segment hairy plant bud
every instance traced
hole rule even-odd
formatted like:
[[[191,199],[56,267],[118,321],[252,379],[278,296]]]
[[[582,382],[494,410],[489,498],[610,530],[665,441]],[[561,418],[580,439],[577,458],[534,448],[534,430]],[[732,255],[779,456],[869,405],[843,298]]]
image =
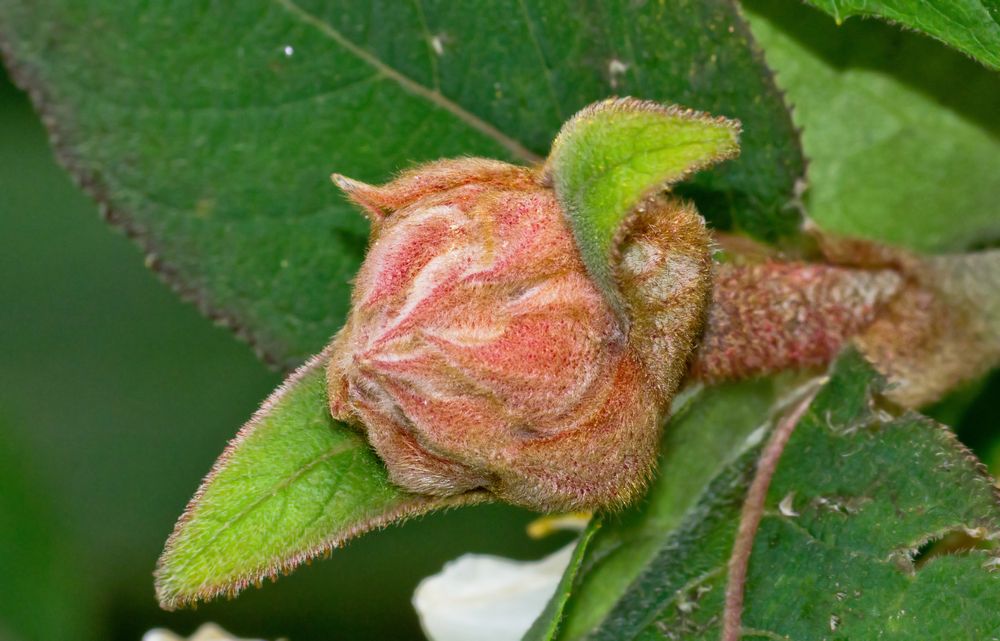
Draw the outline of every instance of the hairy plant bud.
[[[331,415],[362,430],[385,463],[392,481],[412,492],[443,496],[484,489],[505,500],[546,512],[625,505],[643,489],[654,468],[662,420],[691,363],[692,377],[709,382],[825,365],[851,340],[891,382],[890,398],[911,406],[933,401],[959,381],[986,370],[1000,361],[1000,315],[991,301],[1000,264],[994,252],[979,257],[929,259],[869,242],[818,236],[824,261],[813,263],[737,251],[713,268],[712,240],[695,208],[665,192],[663,187],[738,152],[739,122],[625,97],[588,106],[564,125],[544,166],[532,169],[478,158],[443,160],[411,169],[384,186],[372,186],[340,176],[333,179],[373,222],[369,250],[355,282],[351,314],[328,350],[327,385]]]
[[[416,493],[448,495],[483,487],[505,500],[544,511],[626,504],[643,488],[655,464],[659,423],[680,381],[702,323],[710,288],[709,240],[702,220],[690,206],[666,198],[650,199],[637,209],[622,247],[616,274],[625,308],[624,319],[609,303],[588,274],[555,194],[540,171],[477,158],[441,161],[411,170],[381,188],[335,176],[348,196],[367,211],[373,227],[369,251],[356,279],[350,317],[333,342],[328,375],[330,407],[335,418],[360,426],[388,468],[392,481]]]

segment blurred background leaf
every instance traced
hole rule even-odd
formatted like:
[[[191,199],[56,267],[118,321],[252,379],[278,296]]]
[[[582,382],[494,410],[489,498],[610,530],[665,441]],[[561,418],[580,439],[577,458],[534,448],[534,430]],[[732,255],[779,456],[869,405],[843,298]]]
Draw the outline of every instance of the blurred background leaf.
[[[839,24],[850,16],[872,16],[881,17],[933,36],[979,60],[994,69],[1000,69],[1000,3],[992,0],[807,0],[834,17]]]
[[[926,251],[953,251],[1000,242],[1000,117],[1000,75],[923,36],[875,21],[852,21],[839,28],[823,13],[798,3],[775,0],[749,0],[744,4],[754,32],[793,110],[793,119],[803,129],[802,140],[809,162],[807,212],[824,230],[883,241]]]
[[[78,560],[73,556],[74,543],[71,532],[59,518],[51,484],[37,464],[37,460],[20,446],[13,430],[4,418],[0,415],[0,436],[3,442],[0,452],[0,598],[0,639],[11,641],[34,639],[73,639],[86,638],[94,632],[94,601],[83,588]]]
[[[327,181],[331,170],[374,183],[417,161],[473,154],[525,162],[544,154],[563,121],[588,103],[617,93],[670,102],[740,119],[745,128],[740,159],[700,178],[690,192],[715,219],[769,239],[794,231],[798,212],[788,207],[803,161],[788,114],[759,57],[749,47],[749,32],[732,0],[674,0],[658,3],[497,1],[470,6],[441,0],[417,4],[390,2],[255,1],[229,5],[199,1],[138,6],[115,1],[5,0],[0,3],[0,39],[8,63],[46,117],[62,160],[88,191],[108,206],[108,215],[135,235],[168,281],[210,315],[226,318],[271,359],[288,366],[317,351],[340,325],[347,308],[347,287],[364,251],[366,224]]]

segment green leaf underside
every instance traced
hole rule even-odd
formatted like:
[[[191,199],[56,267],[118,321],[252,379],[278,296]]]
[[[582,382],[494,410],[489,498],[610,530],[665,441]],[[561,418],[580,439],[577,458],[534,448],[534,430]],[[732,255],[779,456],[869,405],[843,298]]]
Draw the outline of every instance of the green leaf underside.
[[[590,521],[577,542],[568,565],[553,595],[542,612],[522,638],[522,641],[550,641],[556,638],[556,634],[564,612],[573,593],[575,581],[590,543],[594,536],[600,529],[603,520],[596,514]]]
[[[300,362],[320,349],[342,322],[348,306],[348,283],[363,255],[367,225],[328,182],[334,170],[373,183],[421,160],[472,155],[522,161],[544,156],[563,122],[587,104],[614,94],[672,103],[740,119],[746,128],[741,159],[696,178],[690,188],[704,214],[769,239],[793,231],[797,215],[785,207],[803,170],[793,125],[733,3],[728,0],[600,3],[505,1],[469,6],[451,3],[249,1],[234,6],[191,0],[166,5],[60,0],[1,0],[0,41],[11,69],[47,117],[60,155],[75,174],[139,240],[170,281],[209,312],[242,329],[261,351],[285,365]]]
[[[444,499],[408,494],[389,482],[385,468],[360,434],[329,417],[322,354],[293,375],[267,402],[228,447],[192,501],[167,544],[157,568],[157,592],[162,605],[171,608],[222,594],[232,594],[262,579],[284,573],[308,559],[342,545],[347,539],[385,524],[435,509],[485,500],[480,493]]]
[[[546,167],[560,203],[567,214],[578,247],[588,270],[609,297],[615,298],[615,287],[611,261],[623,224],[634,212],[641,199],[655,190],[665,188],[696,171],[736,155],[739,149],[739,124],[722,118],[635,100],[621,99],[599,103],[577,115],[565,125],[553,145]]]
[[[793,108],[794,119],[803,131],[803,143],[809,162],[808,214],[826,231],[867,238],[924,251],[957,251],[998,242],[1000,235],[1000,140],[1000,75],[929,39],[877,21],[850,21],[840,28],[820,12],[803,5],[775,0],[749,0],[745,5],[751,25]]]
[[[983,543],[1000,532],[1000,508],[992,483],[975,460],[946,429],[913,412],[900,413],[886,406],[879,395],[882,383],[858,355],[850,353],[841,358],[789,441],[769,490],[764,515],[751,555],[743,619],[744,639],[846,640],[851,639],[988,639],[1000,628],[1000,612],[994,607],[1000,576],[992,571],[996,563],[995,551],[977,548],[914,560],[918,548],[952,533],[974,533]],[[760,448],[752,448],[722,468],[684,514],[683,520],[660,528],[656,548],[626,589],[604,598],[617,601],[609,613],[587,627],[573,626],[573,611],[560,639],[718,639],[728,562],[742,503]],[[600,539],[594,538],[576,580],[585,585],[593,568],[599,568]],[[606,520],[600,535],[614,539],[616,526]]]
[[[965,53],[994,69],[1000,70],[1000,2],[991,0],[806,0],[811,4],[827,12],[839,23],[851,16],[874,16],[890,20],[909,28],[924,32]]]

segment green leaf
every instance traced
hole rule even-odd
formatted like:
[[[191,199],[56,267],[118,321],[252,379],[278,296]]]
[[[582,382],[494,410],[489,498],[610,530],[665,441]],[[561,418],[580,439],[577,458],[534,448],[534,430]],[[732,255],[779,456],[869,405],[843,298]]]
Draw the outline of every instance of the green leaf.
[[[248,585],[287,572],[304,561],[338,547],[351,537],[395,521],[443,507],[485,501],[485,495],[474,493],[443,499],[405,493],[389,482],[385,468],[360,434],[329,417],[322,353],[298,370],[269,398],[226,449],[186,509],[161,556],[156,573],[157,592],[161,605],[169,610],[198,600],[237,592]]]
[[[875,21],[851,22],[839,28],[819,12],[799,4],[772,0],[750,0],[745,4],[754,31],[792,105],[795,122],[803,128],[803,143],[810,161],[807,203],[810,216],[825,230],[928,251],[956,251],[1000,240],[1000,171],[1000,117],[1000,76],[930,40]]]
[[[945,428],[916,413],[890,407],[880,398],[883,382],[853,351],[841,358],[793,434],[783,454],[767,495],[764,515],[752,551],[742,620],[745,638],[764,639],[990,639],[1000,624],[1000,612],[994,607],[1000,579],[992,570],[997,562],[994,540],[1000,533],[1000,507],[992,482],[972,455]],[[722,468],[677,526],[662,531],[658,547],[610,611],[587,636],[594,639],[717,639],[726,585],[726,568],[744,496],[752,476],[758,451],[755,447]],[[935,554],[931,544],[944,538],[963,538],[965,543],[950,554]]]
[[[579,249],[589,272],[610,299],[617,301],[617,291],[612,270],[612,257],[624,223],[632,214],[643,198],[713,164],[738,155],[740,126],[737,122],[679,108],[631,99],[615,99],[594,104],[577,114],[564,125],[553,144],[545,169],[545,176],[552,181],[558,199],[567,216]]]
[[[838,25],[851,16],[873,16],[887,19],[909,28],[924,32],[996,69],[1000,69],[1000,4],[995,0],[874,0],[807,0],[813,5],[825,11],[835,18]]]
[[[664,433],[657,476],[643,500],[620,513],[603,516],[604,525],[589,545],[573,588],[573,596],[567,606],[558,638],[575,640],[606,616],[622,593],[656,554],[666,538],[698,505],[698,500],[708,483],[727,465],[759,441],[763,434],[758,428],[765,424],[779,393],[789,384],[771,379],[750,381],[721,385],[698,391],[690,391],[685,399],[675,403],[676,411]]]
[[[471,154],[527,162],[543,156],[563,122],[583,106],[616,93],[672,103],[740,119],[746,128],[741,159],[698,177],[688,189],[706,215],[769,239],[793,232],[799,219],[788,207],[803,163],[788,113],[752,43],[748,30],[732,0],[615,1],[596,3],[503,0],[474,6],[438,1],[417,3],[256,0],[230,5],[197,0],[141,5],[110,0],[0,0],[0,41],[9,66],[45,116],[60,158],[87,189],[107,206],[108,216],[134,234],[167,280],[209,314],[236,327],[264,353],[285,365],[297,363],[321,348],[343,320],[348,304],[348,284],[364,252],[366,225],[327,181],[334,170],[373,184],[418,161]]]
[[[590,520],[586,528],[578,540],[566,569],[554,593],[543,611],[522,638],[522,641],[550,641],[555,639],[565,609],[570,598],[573,594],[577,575],[580,569],[591,540],[601,527],[602,521],[601,516],[594,516]]]

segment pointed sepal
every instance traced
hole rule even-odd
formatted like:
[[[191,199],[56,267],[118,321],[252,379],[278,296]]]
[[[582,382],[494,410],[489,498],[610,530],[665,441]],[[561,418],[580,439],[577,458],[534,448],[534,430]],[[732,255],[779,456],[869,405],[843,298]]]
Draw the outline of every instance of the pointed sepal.
[[[646,197],[666,188],[695,172],[739,154],[740,122],[683,108],[630,98],[619,98],[595,103],[578,113],[563,126],[553,145],[544,169],[544,178],[553,185],[562,208],[567,215],[580,251],[588,270],[614,305],[621,307],[613,277],[613,260],[626,223]]]
[[[355,536],[390,523],[439,508],[483,501],[485,494],[471,493],[443,499],[406,493],[389,482],[385,468],[360,434],[329,417],[324,371],[329,356],[325,351],[304,365],[271,395],[225,450],[189,504],[168,541],[156,569],[156,591],[161,606],[168,610],[225,594],[231,596],[251,584],[286,573],[306,560],[327,552]]]

